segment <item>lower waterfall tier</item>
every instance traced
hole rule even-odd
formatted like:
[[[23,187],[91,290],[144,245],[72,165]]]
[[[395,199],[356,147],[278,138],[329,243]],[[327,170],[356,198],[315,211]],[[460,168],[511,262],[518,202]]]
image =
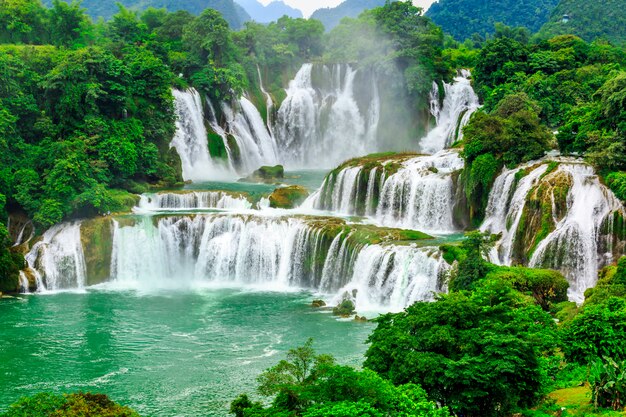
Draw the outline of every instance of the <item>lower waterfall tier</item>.
[[[335,218],[298,216],[276,217],[236,214],[187,214],[172,216],[134,216],[88,220],[82,223],[63,224],[49,231],[28,256],[31,272],[38,278],[40,290],[57,290],[78,289],[103,283],[111,289],[129,289],[143,291],[181,289],[207,285],[228,286],[250,286],[271,290],[307,289],[329,295],[335,304],[345,298],[353,299],[361,310],[374,309],[399,310],[416,301],[432,299],[434,293],[445,291],[445,277],[449,268],[436,247],[427,246],[429,237],[419,232],[351,224]]]

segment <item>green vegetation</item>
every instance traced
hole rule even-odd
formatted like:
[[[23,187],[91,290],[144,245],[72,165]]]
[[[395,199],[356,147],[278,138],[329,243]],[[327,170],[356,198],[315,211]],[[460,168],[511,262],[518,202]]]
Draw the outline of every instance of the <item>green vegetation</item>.
[[[105,395],[101,394],[81,393],[62,395],[48,393],[44,393],[29,397],[23,398],[11,406],[7,412],[0,415],[0,417],[22,417],[26,416],[31,417],[141,417],[136,412],[127,407],[124,407],[113,402]]]
[[[173,0],[120,0],[120,2],[92,0],[82,0],[81,6],[85,8],[88,14],[96,20],[99,18],[103,18],[108,21],[118,12],[118,3],[135,12],[141,12],[146,9],[153,8],[166,9],[171,12],[184,11],[197,15],[209,8],[216,10],[220,13],[233,29],[238,30],[251,18],[242,7],[232,0],[187,0],[183,1]],[[54,0],[44,0],[44,4],[48,6],[54,5]],[[62,0],[70,4],[72,3],[68,0]]]
[[[624,45],[626,41],[626,12],[623,7],[623,3],[618,0],[604,0],[600,2],[591,2],[583,0],[561,0],[552,13],[549,21],[539,31],[539,37],[547,38],[564,34],[573,34],[591,42],[597,39],[604,39],[616,44]]]
[[[536,0],[521,2],[514,0],[439,0],[430,7],[426,15],[455,38],[460,41],[470,38],[484,38],[494,33],[494,24],[499,23],[515,27],[523,27],[534,33],[547,21],[558,0]]]
[[[311,18],[322,22],[327,31],[329,31],[339,25],[344,18],[356,18],[365,10],[385,6],[386,0],[347,0],[332,8],[321,8],[317,10],[312,14]]]

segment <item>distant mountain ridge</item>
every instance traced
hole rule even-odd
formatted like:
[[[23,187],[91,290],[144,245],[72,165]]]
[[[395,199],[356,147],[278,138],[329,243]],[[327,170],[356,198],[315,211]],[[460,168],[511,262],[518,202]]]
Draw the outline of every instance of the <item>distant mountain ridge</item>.
[[[343,18],[348,17],[354,18],[359,16],[364,10],[385,6],[386,0],[347,0],[333,8],[325,8],[319,9],[312,14],[311,18],[322,21],[327,31],[331,30],[340,23]]]
[[[494,23],[503,23],[508,26],[528,28],[532,32],[537,32],[548,20],[551,14],[557,5],[558,0],[527,0],[522,2],[518,0],[439,0],[431,5],[426,15],[439,25],[448,33],[461,42],[476,33],[483,36],[494,32]],[[594,4],[606,3],[606,1],[599,1]]]
[[[161,8],[165,8],[169,11],[186,10],[193,14],[197,15],[207,8],[212,8],[219,11],[233,29],[238,29],[242,27],[245,22],[251,20],[250,15],[238,4],[231,0],[126,0],[83,0],[82,5],[87,11],[92,18],[97,19],[101,17],[108,21],[118,11],[117,2],[132,10],[143,10],[149,7]],[[44,4],[49,7],[52,4],[52,0],[43,0]],[[69,3],[71,0],[62,0]]]
[[[300,10],[290,7],[282,1],[274,1],[265,6],[256,0],[235,0],[240,6],[244,8],[246,12],[250,15],[251,19],[259,23],[267,23],[278,20],[280,18],[286,15],[292,18],[302,18],[303,14]]]
[[[541,29],[539,33],[540,37],[550,37],[562,34],[574,34],[588,41],[592,41],[599,38],[604,38],[616,44],[626,45],[626,5],[623,0],[606,0],[591,2],[587,0],[561,0],[553,12],[549,20]]]

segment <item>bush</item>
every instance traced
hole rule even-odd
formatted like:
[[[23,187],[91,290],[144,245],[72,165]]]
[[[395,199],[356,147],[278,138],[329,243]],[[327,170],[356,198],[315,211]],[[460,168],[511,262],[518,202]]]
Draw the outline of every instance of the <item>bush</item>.
[[[136,412],[129,408],[117,404],[110,400],[105,394],[80,393],[61,395],[57,394],[45,393],[38,394],[32,397],[26,397],[21,399],[9,407],[9,410],[5,413],[0,415],[0,417],[115,417],[141,417]]]

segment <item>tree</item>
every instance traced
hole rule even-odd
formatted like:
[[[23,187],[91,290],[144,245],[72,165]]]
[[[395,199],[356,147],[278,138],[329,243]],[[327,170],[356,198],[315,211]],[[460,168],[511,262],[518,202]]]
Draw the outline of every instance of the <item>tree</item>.
[[[561,330],[564,354],[567,360],[581,364],[589,364],[606,357],[619,361],[626,360],[626,320],[626,299],[613,297],[597,304],[584,306],[583,310],[570,321],[564,324]]]
[[[74,0],[70,3],[60,0],[53,0],[53,6],[48,13],[50,28],[50,38],[53,43],[58,46],[74,47],[87,42],[85,38],[89,36],[87,32],[91,29],[91,23],[87,15],[85,9],[83,9],[78,1]]]
[[[400,313],[384,315],[377,319],[378,325],[367,341],[371,344],[366,354],[365,366],[397,385],[412,383],[420,383],[430,399],[450,408],[457,415],[490,417],[509,415],[514,409],[531,406],[540,398],[545,384],[541,356],[553,348],[555,337],[555,325],[552,318],[531,302],[512,289],[511,284],[501,281],[488,281],[473,293],[455,293],[440,296],[433,303],[419,302]]]
[[[475,283],[486,276],[490,269],[490,264],[484,259],[489,256],[489,252],[498,238],[497,236],[474,231],[466,233],[465,238],[461,244],[461,248],[465,251],[465,257],[459,261],[457,270],[451,280],[449,286],[451,291],[459,291],[472,289]]]
[[[47,393],[38,394],[32,397],[26,397],[21,399],[14,404],[10,406],[6,413],[0,415],[0,417],[20,417],[24,416],[35,417],[48,417],[52,416],[59,417],[141,417],[136,412],[129,408],[117,404],[109,399],[106,395],[86,393],[79,392],[72,394],[62,395]]]

